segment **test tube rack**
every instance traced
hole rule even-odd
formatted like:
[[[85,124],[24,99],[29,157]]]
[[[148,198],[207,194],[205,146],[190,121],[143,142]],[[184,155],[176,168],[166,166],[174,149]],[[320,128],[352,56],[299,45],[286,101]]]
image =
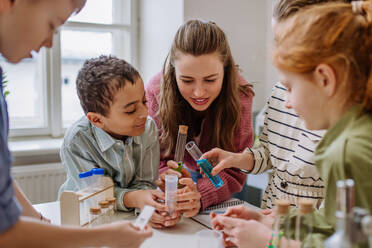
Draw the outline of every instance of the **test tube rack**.
[[[84,202],[86,203],[94,197],[104,199],[114,196],[114,184],[112,178],[105,176],[101,178],[100,185],[96,185],[93,191],[87,188],[80,190],[76,192],[72,191],[65,191],[61,193],[60,202],[61,220],[61,224],[64,225],[83,226],[87,225],[89,221],[88,215],[89,209],[88,211],[83,209]]]

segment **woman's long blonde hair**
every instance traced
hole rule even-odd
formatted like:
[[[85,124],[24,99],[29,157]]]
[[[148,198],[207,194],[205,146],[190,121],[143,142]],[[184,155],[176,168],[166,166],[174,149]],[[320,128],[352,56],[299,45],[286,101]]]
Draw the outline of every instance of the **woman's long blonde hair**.
[[[177,85],[175,73],[174,62],[177,58],[177,53],[189,54],[196,56],[217,52],[224,66],[224,75],[222,88],[220,94],[209,107],[207,116],[208,120],[208,125],[207,141],[202,141],[212,147],[219,147],[227,150],[234,151],[233,139],[240,123],[240,114],[241,108],[239,94],[242,92],[248,95],[247,86],[250,90],[250,85],[245,86],[240,86],[237,80],[237,67],[233,59],[227,39],[224,33],[215,23],[198,20],[190,20],[181,26],[178,30],[175,36],[169,53],[163,67],[163,80],[161,84],[159,110],[157,114],[160,120],[162,133],[160,137],[160,142],[166,154],[169,155],[175,148],[178,130],[180,124],[189,126],[188,137],[191,139],[199,134],[197,130],[200,130],[200,123],[195,123],[195,111],[181,95]]]
[[[311,74],[319,64],[325,63],[335,68],[343,68],[336,70],[337,78],[342,79],[341,84],[345,93],[344,104],[351,101],[354,103],[363,103],[365,111],[372,112],[372,27],[371,23],[372,15],[372,1],[359,1],[360,10],[356,11],[352,6],[356,6],[354,1],[352,4],[344,3],[329,3],[310,7],[300,11],[292,17],[280,23],[280,31],[276,34],[273,52],[273,62],[278,68],[297,73],[306,74]]]

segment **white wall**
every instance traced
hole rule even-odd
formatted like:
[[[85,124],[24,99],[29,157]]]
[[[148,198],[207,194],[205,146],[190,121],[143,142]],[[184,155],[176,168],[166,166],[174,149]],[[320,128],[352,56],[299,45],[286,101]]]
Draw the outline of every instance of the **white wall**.
[[[230,46],[235,60],[242,70],[243,77],[250,82],[254,82],[254,88],[256,95],[254,99],[253,111],[259,110],[263,107],[270,92],[273,82],[276,81],[276,75],[271,66],[268,54],[268,47],[271,36],[270,21],[272,0],[233,0],[229,1],[223,0],[140,0],[139,15],[140,19],[139,28],[139,69],[144,79],[145,83],[156,73],[161,70],[163,63],[171,44],[174,35],[179,26],[189,19],[196,18],[215,21],[225,32],[229,40]]]
[[[184,15],[185,21],[194,18],[200,18],[213,21],[223,29],[227,35],[235,62],[241,67],[243,76],[248,82],[254,82],[254,89],[256,94],[254,101],[253,110],[257,110],[263,106],[265,97],[266,57],[265,46],[262,44],[266,44],[266,26],[267,21],[266,14],[266,1],[258,0],[235,0],[231,1],[221,0],[186,0],[184,7]]]
[[[139,0],[139,44],[138,48],[139,52],[139,71],[145,83],[147,83],[149,79],[162,69],[163,63],[169,50],[174,36],[179,26],[183,24],[183,0]]]
[[[270,54],[270,50],[272,45],[273,37],[273,33],[271,27],[271,20],[273,4],[273,0],[266,0],[267,4],[266,11],[267,9],[267,30],[266,43],[268,58],[266,62],[266,90],[266,97],[270,96],[272,87],[278,80],[278,75],[271,62]]]

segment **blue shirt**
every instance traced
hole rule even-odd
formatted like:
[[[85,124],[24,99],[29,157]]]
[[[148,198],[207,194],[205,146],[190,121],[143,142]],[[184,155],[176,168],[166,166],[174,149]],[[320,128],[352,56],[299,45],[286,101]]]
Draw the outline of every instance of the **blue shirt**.
[[[0,233],[5,231],[13,226],[18,220],[22,210],[15,196],[13,186],[10,170],[12,162],[12,158],[10,152],[8,148],[8,135],[9,125],[8,118],[7,105],[3,95],[2,78],[2,70],[0,66]]]
[[[158,130],[153,120],[148,116],[144,133],[142,135],[134,137],[129,137],[124,141],[116,139],[111,136],[103,130],[91,124],[85,115],[70,127],[66,133],[64,139],[60,152],[62,164],[67,172],[67,181],[60,187],[59,194],[65,190],[79,191],[79,182],[78,173],[97,167],[105,168],[105,174],[111,177],[114,182],[114,193],[117,200],[117,209],[125,211],[130,211],[124,204],[123,200],[126,193],[134,190],[151,189],[156,189],[155,181],[158,177],[158,170],[160,158],[160,154],[158,136]]]

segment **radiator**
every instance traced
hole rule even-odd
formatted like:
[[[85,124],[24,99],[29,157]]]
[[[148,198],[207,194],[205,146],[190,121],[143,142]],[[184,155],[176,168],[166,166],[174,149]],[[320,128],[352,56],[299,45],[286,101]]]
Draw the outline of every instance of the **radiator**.
[[[48,163],[48,164],[17,166],[12,166],[12,174],[13,178],[17,181],[21,188],[32,204],[36,204],[46,202],[55,201],[57,200],[59,187],[64,183],[66,179],[66,175],[65,171],[60,163]]]

